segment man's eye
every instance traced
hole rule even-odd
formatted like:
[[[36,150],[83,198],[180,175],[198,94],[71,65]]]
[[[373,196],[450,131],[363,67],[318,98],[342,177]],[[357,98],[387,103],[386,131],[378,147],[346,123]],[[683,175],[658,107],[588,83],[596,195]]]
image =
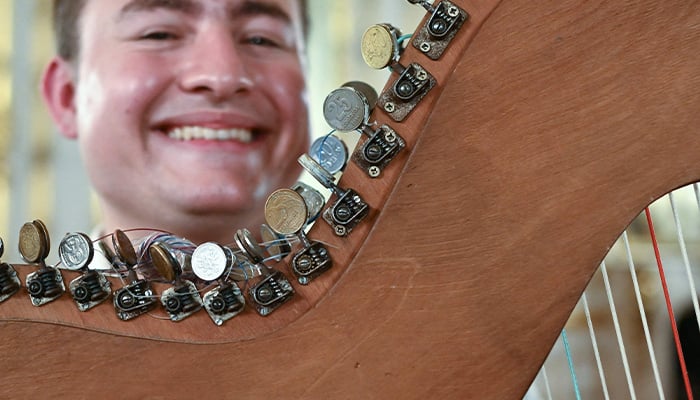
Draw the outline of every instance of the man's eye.
[[[253,45],[260,46],[280,47],[279,43],[277,41],[261,36],[253,36],[248,38],[247,38],[246,42]]]
[[[156,32],[152,32],[142,35],[139,39],[146,40],[151,40],[160,41],[176,39],[178,37],[174,34],[169,32],[163,31],[154,31]]]

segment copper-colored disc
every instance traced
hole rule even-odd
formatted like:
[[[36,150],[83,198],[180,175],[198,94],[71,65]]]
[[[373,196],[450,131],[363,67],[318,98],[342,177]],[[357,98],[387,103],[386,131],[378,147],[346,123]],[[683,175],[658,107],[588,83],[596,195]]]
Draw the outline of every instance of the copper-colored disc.
[[[29,263],[37,263],[45,259],[48,255],[50,248],[49,236],[45,225],[39,220],[35,220],[31,222],[25,223],[20,230],[19,237],[19,250],[22,257]]]
[[[301,230],[305,223],[307,218],[307,206],[302,196],[294,190],[288,189],[279,189],[272,193],[268,198],[265,205],[265,218],[269,227],[275,231],[282,234],[293,234]]]
[[[179,263],[172,254],[166,247],[164,244],[156,242],[150,245],[148,249],[153,265],[163,278],[169,281],[175,281],[176,271],[180,270]]]
[[[114,249],[117,254],[127,265],[132,266],[138,264],[138,258],[135,250],[131,241],[127,235],[121,230],[117,229],[112,235],[112,240]]]

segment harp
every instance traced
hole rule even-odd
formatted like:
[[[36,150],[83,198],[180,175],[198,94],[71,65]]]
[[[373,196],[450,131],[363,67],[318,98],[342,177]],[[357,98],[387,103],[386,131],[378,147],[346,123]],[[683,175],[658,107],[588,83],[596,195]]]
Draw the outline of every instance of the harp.
[[[523,397],[594,271],[620,233],[649,202],[680,186],[700,180],[700,170],[694,162],[700,140],[694,132],[700,124],[700,4],[691,0],[583,1],[463,0],[453,1],[471,15],[441,60],[431,61],[409,46],[401,62],[418,62],[436,76],[438,84],[404,122],[390,124],[406,139],[407,147],[376,181],[351,164],[340,182],[361,192],[375,211],[345,239],[336,238],[329,227],[319,223],[310,234],[333,245],[336,266],[282,310],[264,319],[248,318],[237,321],[234,328],[218,331],[200,317],[163,330],[155,320],[118,325],[103,312],[76,313],[67,302],[35,309],[15,296],[0,306],[0,354],[4,355],[0,391],[3,397],[53,396],[77,397],[101,394],[133,398],[186,397],[210,394],[224,397],[314,398],[443,398],[517,399]],[[382,111],[375,111],[377,121],[390,121]]]

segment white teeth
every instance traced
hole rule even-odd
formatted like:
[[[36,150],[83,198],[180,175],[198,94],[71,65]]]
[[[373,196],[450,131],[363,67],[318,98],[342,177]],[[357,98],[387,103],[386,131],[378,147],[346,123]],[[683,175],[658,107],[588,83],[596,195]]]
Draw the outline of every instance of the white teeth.
[[[168,133],[168,136],[173,139],[186,141],[199,139],[212,140],[236,140],[245,143],[250,143],[252,140],[252,134],[250,130],[246,129],[213,129],[196,126],[190,126],[186,127],[179,127],[175,128]]]

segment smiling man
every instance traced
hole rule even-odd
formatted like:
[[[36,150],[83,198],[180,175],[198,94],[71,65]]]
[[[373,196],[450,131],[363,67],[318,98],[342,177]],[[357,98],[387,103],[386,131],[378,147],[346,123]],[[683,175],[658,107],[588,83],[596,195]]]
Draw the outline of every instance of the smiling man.
[[[55,121],[64,136],[78,141],[84,164],[101,205],[103,232],[140,227],[163,229],[198,243],[206,241],[231,242],[237,229],[262,223],[264,202],[271,190],[292,185],[301,171],[295,160],[308,146],[308,122],[305,93],[304,4],[303,0],[55,0],[54,13],[58,52],[46,68],[41,91]]]

